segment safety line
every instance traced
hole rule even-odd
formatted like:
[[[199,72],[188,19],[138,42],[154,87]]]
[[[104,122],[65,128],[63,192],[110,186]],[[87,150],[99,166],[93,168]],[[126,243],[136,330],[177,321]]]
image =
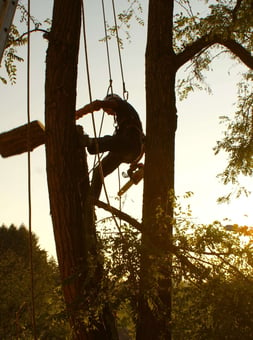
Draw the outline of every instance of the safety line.
[[[121,53],[119,40],[118,27],[116,15],[115,4],[114,0],[112,0],[113,13],[114,17],[115,32],[116,32],[117,43],[119,59],[121,72],[122,81],[123,89],[123,96],[125,100],[128,100],[128,91],[126,89],[124,77],[123,66]]]
[[[84,46],[85,59],[86,69],[87,80],[89,96],[89,101],[92,102],[92,95],[91,84],[89,66],[88,49],[87,45],[86,30],[85,16],[84,5],[84,0],[82,0],[81,2],[81,6],[82,26],[83,30]],[[91,114],[92,118],[92,123],[94,134],[95,140],[98,136],[97,137],[96,125],[93,111]],[[100,163],[99,156],[98,154],[94,157],[93,168],[94,169],[96,162],[96,158],[98,158],[99,165]],[[99,132],[99,137],[102,129],[102,124],[101,124]],[[104,116],[103,118],[102,116],[102,122],[103,120]]]
[[[31,118],[30,111],[30,76],[31,54],[30,31],[30,0],[28,0],[28,5],[27,16],[28,14],[27,23],[28,36],[27,39],[27,121],[28,125],[27,132],[27,139],[28,151],[27,155],[28,181],[28,213],[29,235],[29,249],[30,269],[30,273],[31,273],[30,277],[31,281],[30,280],[31,288],[31,304],[32,322],[33,336],[34,340],[37,340],[36,329],[35,305],[34,282],[33,254],[33,248],[32,225],[32,201],[31,176],[32,178],[31,171],[31,150],[30,127]]]
[[[104,26],[105,40],[106,44],[107,60],[109,76],[109,86],[107,91],[107,95],[108,95],[110,91],[112,95],[113,91],[112,82],[113,82],[112,77],[111,67],[110,56],[108,40],[107,30],[106,25],[106,16],[105,11],[104,0],[102,0],[102,4],[103,18]]]
[[[109,47],[108,40],[107,30],[106,23],[106,16],[105,11],[104,0],[101,1],[102,5],[103,15],[104,29],[106,46],[107,62],[108,66],[109,78],[109,86],[107,90],[107,96],[110,92],[110,94],[113,94],[113,84],[111,68],[111,64]],[[121,187],[120,178],[120,171],[119,166],[117,170],[118,180],[118,191],[119,191]],[[122,204],[121,195],[119,198],[119,209],[121,212]],[[114,122],[116,122],[116,117],[114,117]],[[103,119],[104,117],[104,111],[103,113]],[[121,221],[120,219],[120,223],[121,225]],[[122,66],[122,61],[121,64]]]
[[[92,102],[91,87],[88,56],[87,40],[86,33],[85,17],[84,4],[84,0],[82,0],[81,4],[82,12],[82,22],[83,28],[84,44],[85,52],[86,66],[87,76],[88,86],[89,90],[90,102]],[[101,163],[101,158],[99,154],[99,152],[97,155],[98,157],[99,171],[105,195],[108,206],[110,207],[110,202],[109,198],[104,179],[103,171]],[[112,217],[114,221],[120,235],[123,236],[120,227],[116,218],[114,214],[112,214]],[[96,127],[95,124],[94,114],[92,111],[92,121],[95,139],[97,139]],[[98,150],[98,143],[96,146],[98,152]]]

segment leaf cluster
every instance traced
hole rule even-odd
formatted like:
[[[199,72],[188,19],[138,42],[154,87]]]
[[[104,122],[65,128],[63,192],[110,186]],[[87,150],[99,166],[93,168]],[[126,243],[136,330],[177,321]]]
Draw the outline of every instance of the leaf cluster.
[[[174,15],[173,36],[173,47],[176,54],[184,51],[186,47],[191,45],[198,39],[205,35],[210,31],[210,26],[206,27],[206,24],[203,25],[203,17],[202,19],[199,12],[194,13],[190,1],[177,1],[180,10]],[[205,82],[205,78],[203,74],[203,71],[209,70],[212,57],[209,49],[205,49],[193,57],[186,67],[187,75],[178,80],[176,88],[180,100],[186,99],[189,93],[195,90],[202,90],[204,89],[210,92],[210,87]]]
[[[6,45],[3,55],[3,59],[2,62],[4,66],[7,76],[9,80],[12,85],[16,83],[17,67],[17,63],[25,61],[24,59],[18,55],[18,51],[20,47],[25,45],[27,42],[27,36],[29,32],[25,31],[22,35],[15,24],[11,25]],[[32,32],[40,31],[44,33],[44,35],[49,33],[49,29],[41,29],[42,24],[34,17],[29,15],[26,8],[23,4],[19,3],[17,6],[17,10],[20,15],[20,22],[25,24],[23,30],[27,29],[27,25],[28,17],[31,22],[33,26]],[[0,80],[3,84],[7,84],[7,80],[5,76],[0,75]],[[47,25],[51,25],[51,21],[48,19],[43,22]]]
[[[173,309],[173,339],[189,339],[193,340],[218,339],[223,339],[236,340],[241,338],[250,340],[252,336],[252,307],[253,299],[251,286],[252,282],[237,278],[233,279],[226,279],[226,277],[215,277],[204,283],[198,287],[183,282],[174,290]]]
[[[127,1],[129,5],[127,9],[123,9],[121,12],[117,14],[117,26],[115,25],[115,21],[113,25],[109,23],[107,17],[106,20],[106,36],[103,38],[99,40],[103,42],[104,42],[111,39],[114,37],[118,38],[118,41],[120,48],[123,48],[124,43],[123,42],[125,38],[128,42],[131,42],[131,35],[130,33],[131,23],[134,19],[139,25],[144,26],[144,21],[142,17],[143,10],[142,7],[141,2],[138,0],[127,0]],[[117,31],[119,31],[120,29],[120,32],[124,34],[124,38],[117,36]]]
[[[3,58],[5,69],[11,83],[11,84],[15,84],[16,82],[16,75],[17,71],[16,62],[22,62],[23,58],[18,56],[17,53],[17,48],[26,44],[28,39],[24,37],[20,39],[20,35],[18,30],[16,26],[12,25],[10,28],[9,36],[8,37],[7,46],[4,51]],[[5,84],[7,84],[7,79],[1,76],[0,75],[0,80]]]
[[[237,110],[232,119],[226,116],[221,117],[221,121],[225,126],[225,130],[223,139],[217,142],[215,149],[214,147],[215,155],[224,150],[228,154],[229,160],[226,169],[220,174],[218,176],[224,184],[232,183],[235,187],[234,192],[237,198],[244,192],[247,196],[250,192],[245,188],[240,186],[239,181],[240,176],[253,176],[253,98],[252,85],[253,75],[252,71],[244,74],[244,79],[239,83],[238,90],[238,97]],[[227,196],[221,197],[218,201],[228,201],[233,193],[231,193]]]
[[[101,243],[104,260],[104,277],[102,293],[103,294],[102,301],[109,301],[114,314],[116,315],[116,321],[121,333],[134,334],[134,324],[136,320],[137,310],[137,303],[140,259],[140,232],[135,230],[131,226],[124,224],[120,225],[121,233],[115,230],[111,226],[107,220],[99,228],[99,236]]]
[[[190,210],[183,211],[181,205],[177,202],[175,206],[176,217],[174,239],[175,247],[173,265],[173,303],[172,307],[173,321],[173,339],[237,339],[241,337],[250,339],[252,332],[252,312],[253,298],[251,289],[253,277],[252,254],[252,228],[244,226],[240,227],[236,225],[231,228],[224,228],[220,222],[216,221],[209,225],[197,225],[192,222]]]

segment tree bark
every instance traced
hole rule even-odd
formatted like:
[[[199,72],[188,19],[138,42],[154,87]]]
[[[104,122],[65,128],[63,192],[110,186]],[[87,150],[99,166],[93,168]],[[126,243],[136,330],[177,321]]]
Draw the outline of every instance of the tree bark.
[[[173,1],[161,0],[149,0],[148,36],[146,54],[146,76],[147,126],[146,131],[144,187],[143,218],[142,250],[141,257],[139,315],[137,330],[137,339],[171,339],[170,325],[171,321],[171,256],[172,234],[173,200],[171,196],[174,192],[174,158],[176,122],[177,120],[175,98],[175,76],[176,72],[175,61],[175,56],[172,45]]]
[[[81,1],[63,0],[55,0],[54,4],[52,29],[49,35],[49,45],[47,55],[46,82],[45,87],[46,105],[45,112],[47,176],[51,210],[57,254],[63,287],[64,296],[74,334],[74,339],[112,339],[105,326],[106,322],[98,311],[96,317],[97,321],[92,324],[96,328],[90,330],[89,326],[91,317],[89,308],[92,304],[96,310],[96,299],[99,293],[102,276],[102,266],[97,250],[96,233],[94,219],[94,207],[91,203],[88,170],[84,148],[80,146],[75,124],[75,108],[77,69],[81,16]]]

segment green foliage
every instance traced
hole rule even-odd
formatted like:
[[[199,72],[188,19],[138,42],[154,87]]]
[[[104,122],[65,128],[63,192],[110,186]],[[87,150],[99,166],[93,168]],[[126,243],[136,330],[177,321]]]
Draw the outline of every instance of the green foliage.
[[[173,44],[174,50],[177,54],[183,51],[188,46],[194,43],[197,39],[210,32],[210,26],[205,23],[201,17],[200,13],[194,11],[189,1],[178,1],[179,7],[178,12],[175,13],[173,31]],[[211,49],[205,49],[193,57],[186,67],[187,75],[180,79],[179,77],[176,88],[180,100],[186,99],[189,93],[196,90],[205,90],[211,94],[211,90],[209,86],[205,81],[204,71],[210,70],[210,65],[213,58],[211,51]]]
[[[232,183],[235,187],[235,193],[236,197],[240,196],[243,191],[246,195],[249,193],[247,189],[240,186],[239,181],[240,175],[247,176],[253,176],[253,109],[252,111],[253,104],[253,89],[252,87],[253,73],[249,72],[244,75],[243,81],[239,83],[237,110],[234,115],[233,119],[229,119],[228,117],[221,117],[221,121],[225,126],[224,137],[222,141],[218,141],[216,146],[214,149],[216,154],[223,150],[229,154],[229,161],[225,170],[219,176],[224,184]],[[228,196],[222,197],[218,200],[222,202],[230,200],[232,192]]]
[[[252,331],[253,296],[251,291],[253,260],[252,251],[253,237],[252,228],[233,226],[233,231],[228,231],[218,222],[208,225],[196,225],[192,222],[190,204],[183,208],[178,197],[174,203],[175,209],[173,259],[173,321],[174,339],[237,339],[240,334],[247,340]],[[98,296],[93,296],[94,308],[88,316],[90,326],[96,324],[96,315],[94,311],[109,303],[116,318],[120,334],[134,339],[138,301],[140,257],[140,233],[126,225],[121,225],[121,234],[105,226],[100,228],[101,250],[104,256],[104,278]],[[31,339],[30,302],[29,235],[24,226],[18,229],[13,226],[9,228],[2,226],[0,230],[0,275],[1,285],[0,292],[3,299],[1,306],[0,335],[1,339],[10,339],[19,336],[20,339]],[[35,299],[37,330],[40,339],[68,339],[69,333],[59,285],[58,269],[54,261],[48,260],[45,252],[39,248],[37,238],[33,234],[35,293]],[[159,303],[155,285],[149,300],[155,309],[153,302]],[[170,263],[169,257],[165,257],[163,264]],[[190,192],[185,195],[186,200],[192,196]],[[155,265],[153,276],[157,280]],[[160,214],[161,220],[164,224],[164,216]]]
[[[17,72],[16,62],[22,62],[23,58],[19,57],[16,53],[17,53],[17,47],[21,46],[25,44],[26,44],[27,40],[26,38],[21,38],[16,26],[12,25],[10,29],[9,35],[8,38],[7,46],[4,51],[3,58],[5,69],[11,83],[11,84],[15,84],[16,80],[16,70]],[[1,81],[6,85],[7,81],[4,77],[0,76]]]
[[[252,290],[253,264],[252,248],[253,240],[253,228],[233,226],[232,231],[216,221],[209,225],[197,225],[193,223],[191,216],[191,208],[187,203],[193,194],[188,191],[184,197],[185,207],[183,207],[181,198],[169,198],[174,200],[175,217],[172,253],[173,259],[172,275],[173,283],[173,339],[187,339],[191,340],[208,339],[238,339],[241,333],[245,339],[250,339],[249,334],[252,334],[253,300]],[[105,272],[101,301],[109,301],[117,320],[117,324],[121,334],[127,334],[131,339],[135,339],[135,327],[138,305],[140,258],[140,233],[125,225],[121,226],[122,235],[103,224],[100,228],[101,247],[103,248]],[[163,313],[163,308],[168,308],[159,304],[156,286],[158,271],[154,264],[153,271],[154,287],[149,292],[149,303],[152,308],[159,306],[159,313]],[[162,260],[165,268],[169,270],[170,256],[164,256]],[[156,218],[161,218],[161,223],[165,223],[165,216],[159,210]]]
[[[184,211],[179,203],[175,204],[175,226],[174,243],[177,248],[174,252],[173,273],[174,288],[173,293],[173,339],[188,339],[192,340],[211,339],[250,339],[253,331],[252,324],[252,317],[253,297],[251,287],[253,282],[252,250],[253,228],[233,226],[233,231],[229,231],[216,221],[209,225],[196,225],[192,223],[190,207]]]
[[[8,37],[7,42],[3,55],[2,63],[4,64],[6,74],[9,80],[12,85],[16,83],[17,68],[16,64],[25,60],[17,54],[19,48],[27,43],[27,38],[28,32],[23,33],[21,34],[16,25],[11,25]],[[29,16],[25,6],[20,3],[17,6],[17,11],[19,11],[20,17],[20,23],[24,23],[25,25],[23,28],[23,30],[27,29],[27,21]],[[34,28],[30,31],[32,32],[39,31],[47,34],[49,30],[41,29],[42,24],[36,20],[33,16],[30,16],[30,20]],[[0,80],[3,84],[7,84],[7,81],[6,77],[0,75]],[[51,21],[48,19],[43,22],[47,25],[51,25]]]
[[[0,292],[2,299],[0,310],[1,317],[0,322],[0,339],[28,339],[32,338],[31,311],[31,276],[29,260],[29,234],[26,228],[22,226],[18,229],[13,225],[7,228],[3,225],[0,229],[0,282],[1,280]],[[58,269],[54,260],[48,260],[46,252],[39,248],[37,237],[32,234],[34,277],[35,314],[36,318],[36,329],[38,338],[43,339],[67,339],[69,333],[68,324],[64,310],[63,297],[62,299]]]
[[[179,6],[174,18],[174,49],[176,53],[182,52],[186,47],[190,46],[199,39],[206,36],[210,40],[215,36],[219,36],[221,42],[229,39],[233,39],[247,50],[252,51],[253,44],[252,33],[252,24],[253,10],[249,1],[241,1],[239,7],[236,6],[237,1],[228,1],[224,0],[212,1],[205,1],[206,5],[199,5],[202,10],[201,13],[194,10],[194,2],[181,0],[177,2]],[[186,67],[187,75],[178,80],[177,89],[180,100],[186,99],[190,92],[196,90],[205,90],[211,94],[211,89],[205,81],[205,73],[210,70],[212,61],[222,53],[229,54],[231,58],[235,59],[236,57],[232,52],[218,44],[203,49],[198,53],[194,55]],[[208,15],[203,18],[203,11]]]
[[[253,48],[253,9],[251,1],[231,1],[225,0],[209,1],[205,1],[206,5],[198,5],[201,8],[200,13],[195,10],[193,2],[182,0],[177,1],[178,9],[174,18],[174,49],[177,54],[181,53],[186,49],[191,47],[195,42],[204,37],[210,42],[210,46],[208,45],[193,56],[185,67],[183,77],[178,79],[177,88],[178,96],[180,100],[186,99],[189,93],[196,90],[205,90],[211,94],[211,89],[205,80],[206,72],[211,70],[212,61],[221,54],[226,53],[233,59],[237,60],[238,55],[222,45],[227,41],[234,41],[244,49],[250,53]],[[234,195],[237,197],[244,193],[247,195],[249,193],[246,188],[240,185],[240,176],[252,176],[253,132],[252,123],[253,119],[252,106],[252,70],[248,70],[243,76],[238,85],[238,108],[232,120],[227,117],[222,117],[222,122],[226,124],[224,136],[223,140],[218,142],[215,151],[216,154],[222,150],[228,153],[229,159],[228,164],[223,173],[219,175],[224,184],[233,183],[234,190],[227,195],[219,198],[219,202],[227,201]],[[217,36],[220,45],[211,43]],[[203,15],[204,11],[206,14],[205,18]]]
[[[134,325],[136,320],[137,308],[138,283],[139,279],[140,251],[140,232],[133,230],[129,225],[121,225],[121,234],[106,226],[106,224],[100,227],[100,238],[103,246],[105,277],[104,278],[104,291],[103,301],[110,301],[113,312],[116,316],[117,325],[121,333],[134,336]]]
[[[174,290],[174,302],[173,306],[174,326],[174,333],[173,339],[207,340],[226,339],[234,340],[241,339],[250,340],[252,337],[252,319],[253,315],[252,308],[253,307],[252,282],[250,281],[238,278],[232,279],[226,279],[226,277],[217,276],[197,286],[183,282]]]
[[[109,40],[113,37],[117,37],[117,30],[124,34],[124,38],[118,37],[120,47],[123,48],[123,43],[124,39],[131,41],[130,28],[131,27],[130,23],[133,19],[134,20],[139,24],[144,27],[144,22],[141,16],[143,11],[142,8],[141,2],[138,0],[127,0],[129,6],[126,10],[124,9],[119,13],[117,15],[117,19],[118,23],[116,28],[115,24],[109,24],[109,22],[106,22],[106,37],[102,38],[101,41],[106,41],[106,39]]]

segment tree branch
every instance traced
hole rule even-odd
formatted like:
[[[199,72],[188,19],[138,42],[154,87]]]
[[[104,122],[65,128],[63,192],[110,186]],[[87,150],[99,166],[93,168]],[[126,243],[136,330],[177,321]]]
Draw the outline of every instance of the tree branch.
[[[131,225],[141,232],[142,230],[142,224],[140,223],[135,219],[128,215],[128,214],[124,213],[116,208],[109,205],[101,201],[97,200],[95,203],[96,206],[110,212]],[[173,254],[177,257],[182,264],[187,267],[193,272],[198,275],[201,275],[201,270],[188,259],[187,257],[180,253],[179,248],[175,246],[172,246],[171,250]]]
[[[253,57],[249,51],[248,51],[241,45],[234,40],[232,39],[228,39],[224,41],[217,39],[217,42],[226,47],[234,54],[247,66],[251,69],[253,69]]]
[[[237,0],[236,4],[232,12],[232,17],[234,22],[237,18],[237,12],[239,9],[242,2],[242,0]]]
[[[9,47],[14,43],[16,43],[21,42],[24,37],[29,34],[35,32],[40,32],[44,33],[43,36],[44,38],[48,40],[48,38],[50,31],[48,31],[44,29],[34,28],[36,29],[33,29],[29,31],[25,32],[16,39],[8,42],[8,45],[7,43],[5,49]]]
[[[194,42],[190,45],[186,46],[186,48],[180,53],[175,57],[176,64],[176,68],[178,69],[183,65],[193,58],[193,57],[204,49],[211,46],[213,44],[210,42],[210,38],[209,35],[205,35]]]
[[[137,221],[137,220],[133,218],[129,215],[121,211],[116,208],[109,205],[101,201],[97,200],[95,203],[96,206],[110,212],[119,218],[123,220],[131,225],[141,232],[142,230],[142,224]]]
[[[253,69],[253,57],[250,52],[245,49],[241,44],[232,39],[225,39],[219,35],[208,34],[200,38],[190,45],[187,46],[184,51],[178,54],[175,59],[176,63],[176,67],[177,69],[190,60],[198,53],[199,53],[204,49],[209,47],[215,44],[219,44],[224,46],[227,48],[243,62],[247,66],[251,69]]]

